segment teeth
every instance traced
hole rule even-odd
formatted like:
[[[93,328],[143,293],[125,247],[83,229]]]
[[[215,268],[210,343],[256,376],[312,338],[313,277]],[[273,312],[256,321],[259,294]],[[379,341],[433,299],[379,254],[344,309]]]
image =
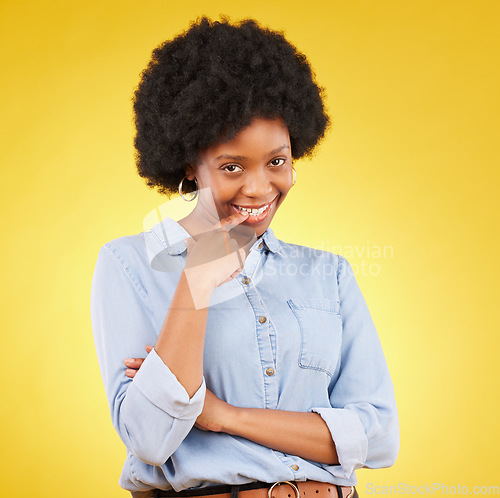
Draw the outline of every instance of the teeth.
[[[241,211],[245,211],[249,212],[249,214],[253,216],[257,216],[261,214],[268,208],[269,204],[258,209],[244,208],[245,207],[235,206]]]

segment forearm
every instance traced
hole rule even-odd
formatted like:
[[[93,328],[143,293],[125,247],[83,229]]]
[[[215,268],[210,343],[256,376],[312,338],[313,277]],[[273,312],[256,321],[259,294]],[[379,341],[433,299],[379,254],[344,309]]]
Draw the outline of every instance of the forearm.
[[[310,412],[297,412],[267,409],[243,408],[233,407],[232,413],[226,420],[223,431],[233,435],[237,435],[273,449],[279,451],[317,462],[332,465],[339,463],[335,445],[331,437],[329,429],[319,414]]]
[[[208,303],[212,290],[207,286],[196,290],[191,288],[184,272],[182,272],[159,336],[155,345],[155,350],[186,390],[191,398],[202,384],[203,374],[203,353],[208,310],[208,306],[201,308],[195,306],[192,291],[196,293],[197,305],[200,298]]]

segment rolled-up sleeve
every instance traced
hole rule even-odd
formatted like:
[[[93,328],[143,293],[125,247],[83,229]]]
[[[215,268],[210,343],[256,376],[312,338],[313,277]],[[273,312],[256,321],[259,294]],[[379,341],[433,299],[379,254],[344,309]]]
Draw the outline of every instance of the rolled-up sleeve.
[[[114,426],[123,442],[137,458],[151,465],[161,465],[173,454],[192,428],[203,407],[206,388],[204,379],[199,389],[191,398],[153,348],[132,380],[125,375],[126,368],[122,360],[128,357],[146,357],[145,345],[155,345],[157,336],[148,295],[126,260],[107,243],[99,252],[92,282],[91,295],[91,318],[97,355]]]
[[[394,464],[399,450],[399,422],[393,386],[379,338],[364,298],[354,276],[351,264],[340,255],[337,275],[342,321],[342,337],[341,362],[338,376],[332,380],[332,389],[330,397],[330,407],[315,407],[310,410],[319,413],[328,426],[337,450],[339,465],[321,465],[336,477],[349,479],[354,471],[361,467],[376,468],[388,467]]]

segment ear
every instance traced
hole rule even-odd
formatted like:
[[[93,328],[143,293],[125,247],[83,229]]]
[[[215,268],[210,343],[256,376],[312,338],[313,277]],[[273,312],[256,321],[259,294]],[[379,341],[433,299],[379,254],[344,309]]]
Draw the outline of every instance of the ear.
[[[185,168],[185,174],[188,180],[194,180],[195,176],[196,176],[194,167],[191,165],[186,165]]]

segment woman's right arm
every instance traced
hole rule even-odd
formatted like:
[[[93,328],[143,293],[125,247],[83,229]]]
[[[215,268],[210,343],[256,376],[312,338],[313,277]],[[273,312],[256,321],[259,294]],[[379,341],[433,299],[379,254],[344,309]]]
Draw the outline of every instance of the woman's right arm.
[[[111,244],[106,244],[99,253],[93,278],[91,296],[91,317],[97,354],[114,426],[124,443],[137,458],[151,465],[162,465],[179,446],[192,428],[203,407],[205,388],[203,377],[203,350],[208,307],[200,307],[200,302],[207,302],[211,289],[218,281],[212,276],[218,272],[223,276],[219,267],[210,275],[205,271],[205,280],[195,278],[197,265],[191,266],[182,273],[158,338],[155,329],[152,306],[147,292],[130,263],[119,250]],[[146,344],[155,344],[155,348],[151,351],[133,380],[126,376],[123,358],[142,355]]]
[[[208,311],[208,307],[196,308],[192,293],[193,282],[189,283],[186,273],[184,270],[181,275],[174,295],[160,333],[154,348],[157,354],[168,367],[186,391],[190,398],[199,390],[203,381],[203,352]],[[198,299],[209,300],[213,290],[209,285],[202,281],[197,291]]]
[[[229,217],[214,225],[213,230],[200,235],[195,243],[190,238],[185,267],[181,275],[162,328],[154,349],[158,355],[174,374],[191,398],[203,384],[203,356],[208,309],[210,298],[216,286],[232,277],[242,269],[238,265],[245,257],[245,248],[239,248],[236,239],[232,239],[219,227],[238,224],[246,219],[248,213],[239,213]],[[241,253],[239,260],[237,252]]]

